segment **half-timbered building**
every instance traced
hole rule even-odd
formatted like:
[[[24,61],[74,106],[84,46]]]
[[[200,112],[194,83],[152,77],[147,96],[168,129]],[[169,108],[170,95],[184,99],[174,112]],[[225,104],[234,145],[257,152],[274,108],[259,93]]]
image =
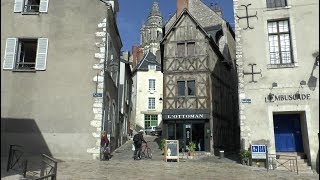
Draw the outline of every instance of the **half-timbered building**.
[[[162,113],[163,125],[163,136],[167,139],[175,139],[179,140],[179,147],[182,152],[190,142],[195,142],[197,146],[196,150],[201,151],[216,152],[216,150],[221,150],[230,151],[236,149],[238,136],[237,105],[237,86],[235,66],[233,61],[234,57],[234,34],[228,23],[224,21],[220,15],[199,0],[177,0],[177,11],[166,24],[164,29],[165,35],[161,42],[161,48],[163,79],[163,109]]]

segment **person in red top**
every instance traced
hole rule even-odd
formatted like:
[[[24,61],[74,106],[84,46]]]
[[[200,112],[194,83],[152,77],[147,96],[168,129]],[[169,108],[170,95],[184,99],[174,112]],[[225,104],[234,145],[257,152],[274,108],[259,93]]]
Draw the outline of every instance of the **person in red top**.
[[[101,135],[101,146],[102,160],[109,160],[110,158],[109,142],[109,139],[107,137],[107,132],[105,131],[103,131]]]

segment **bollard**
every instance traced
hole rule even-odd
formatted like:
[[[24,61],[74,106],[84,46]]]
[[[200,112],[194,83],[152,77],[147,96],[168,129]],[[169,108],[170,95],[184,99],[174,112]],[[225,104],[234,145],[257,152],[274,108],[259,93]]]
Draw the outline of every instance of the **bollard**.
[[[219,154],[220,159],[224,158],[224,152],[225,151],[221,150],[220,149]]]

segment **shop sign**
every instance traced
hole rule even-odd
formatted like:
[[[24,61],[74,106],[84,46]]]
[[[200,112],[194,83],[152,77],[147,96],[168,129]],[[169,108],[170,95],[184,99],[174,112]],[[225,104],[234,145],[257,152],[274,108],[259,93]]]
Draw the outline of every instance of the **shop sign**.
[[[172,114],[168,115],[164,115],[164,119],[207,119],[207,118],[206,114]]]
[[[271,93],[266,97],[265,98],[265,102],[272,102],[289,101],[306,100],[310,100],[310,94],[298,94],[300,93],[285,95],[279,95],[271,94]]]

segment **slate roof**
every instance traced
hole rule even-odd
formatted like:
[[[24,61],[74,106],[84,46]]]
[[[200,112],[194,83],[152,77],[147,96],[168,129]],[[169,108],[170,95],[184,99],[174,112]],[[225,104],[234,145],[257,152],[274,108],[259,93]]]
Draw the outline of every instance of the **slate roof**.
[[[156,71],[161,71],[161,65],[160,63],[156,61],[156,57],[153,53],[149,51],[143,58],[136,67],[133,71],[133,72],[140,71],[147,71],[149,70],[148,65],[156,65]]]
[[[220,38],[218,37],[223,35],[223,32],[221,24],[216,25],[207,27],[204,28],[204,30],[214,39],[215,43],[217,43],[217,39]]]

